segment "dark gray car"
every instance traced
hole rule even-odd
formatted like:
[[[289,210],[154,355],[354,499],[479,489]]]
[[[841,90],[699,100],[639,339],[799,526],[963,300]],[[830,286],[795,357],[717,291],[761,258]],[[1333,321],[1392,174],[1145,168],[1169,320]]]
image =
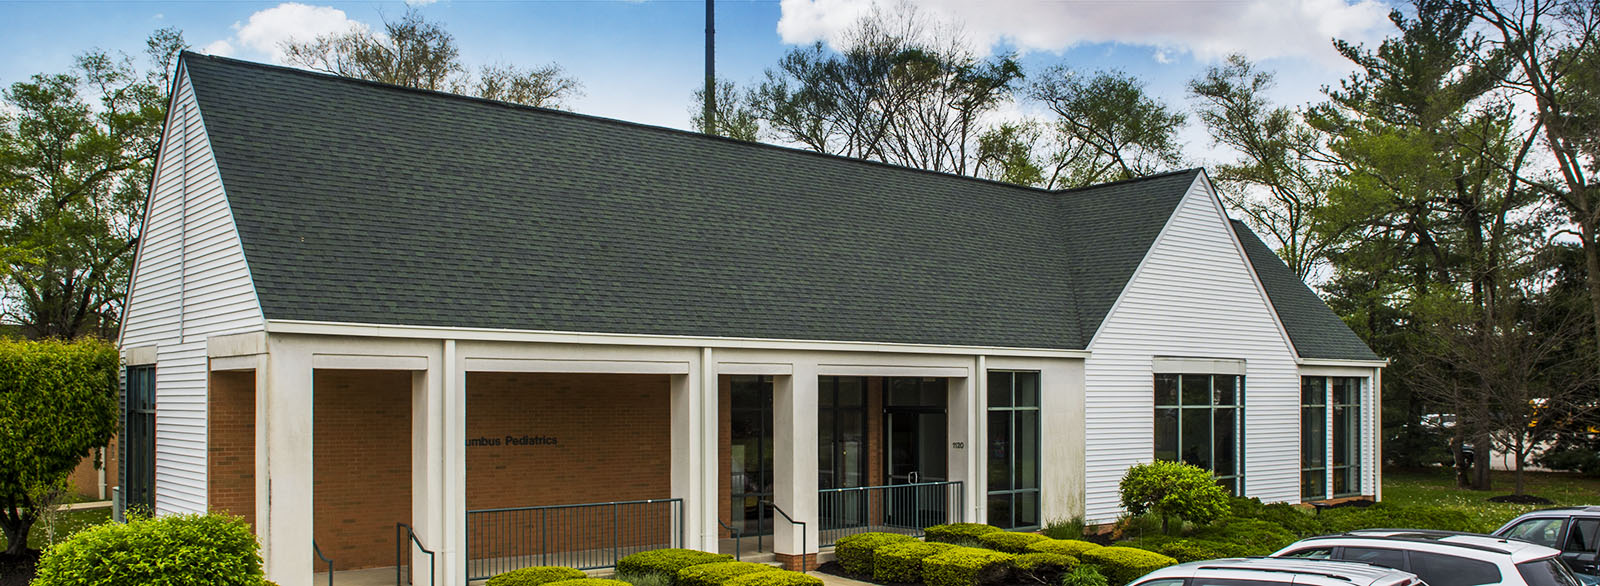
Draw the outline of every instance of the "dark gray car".
[[[1586,506],[1546,509],[1525,514],[1514,519],[1493,533],[1496,536],[1530,542],[1561,550],[1561,558],[1573,572],[1590,579],[1584,581],[1593,583],[1593,579],[1600,570],[1600,525],[1600,507]]]

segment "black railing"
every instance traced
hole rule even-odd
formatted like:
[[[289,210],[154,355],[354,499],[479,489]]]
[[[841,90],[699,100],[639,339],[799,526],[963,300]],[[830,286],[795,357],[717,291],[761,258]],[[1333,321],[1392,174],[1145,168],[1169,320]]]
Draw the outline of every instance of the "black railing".
[[[468,580],[483,580],[507,571],[537,565],[567,566],[585,570],[614,567],[617,560],[630,554],[654,549],[683,547],[684,542],[683,503],[680,498],[474,510],[467,512],[467,536],[466,551]]]
[[[735,551],[735,561],[742,561],[742,544],[743,534],[739,529],[729,525],[721,520],[720,516],[717,520],[719,525],[728,532],[734,541]]]
[[[819,517],[822,547],[832,546],[841,537],[857,533],[873,531],[900,533],[921,537],[923,528],[934,525],[963,522],[964,487],[961,481],[948,481],[882,486],[825,489],[819,490]]]
[[[322,552],[316,542],[313,539],[313,550],[316,557],[327,565],[328,586],[333,586],[334,580],[334,562]]]
[[[793,526],[797,526],[800,530],[802,541],[800,551],[800,572],[807,572],[809,568],[808,560],[811,555],[808,551],[808,536],[807,523],[795,520],[783,510],[770,501],[763,501],[764,505],[769,507],[781,516]],[[776,549],[776,535],[774,535],[774,549]]]
[[[433,586],[436,573],[434,552],[426,548],[419,540],[410,526],[404,523],[397,523],[396,556],[396,586],[401,586],[414,583],[414,554],[419,551],[428,557],[428,584]]]

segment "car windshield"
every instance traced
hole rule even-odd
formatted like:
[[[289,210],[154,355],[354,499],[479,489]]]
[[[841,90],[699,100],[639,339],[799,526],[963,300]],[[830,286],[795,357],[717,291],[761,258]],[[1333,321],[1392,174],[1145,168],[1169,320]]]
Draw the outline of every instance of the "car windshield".
[[[1581,586],[1580,582],[1556,557],[1549,557],[1516,564],[1517,569],[1528,586]]]

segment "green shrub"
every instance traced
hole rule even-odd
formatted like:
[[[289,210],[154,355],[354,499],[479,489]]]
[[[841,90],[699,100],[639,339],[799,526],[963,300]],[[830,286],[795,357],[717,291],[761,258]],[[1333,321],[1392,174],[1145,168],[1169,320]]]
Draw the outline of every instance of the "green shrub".
[[[1108,582],[1105,576],[1101,574],[1095,566],[1089,565],[1083,565],[1076,568],[1062,577],[1061,586],[1108,586]]]
[[[1045,584],[1053,586],[1059,583],[1062,576],[1073,568],[1079,565],[1079,560],[1073,556],[1053,553],[1026,553],[1017,556],[1011,560],[1010,565],[1014,570],[1018,581],[1030,583]]]
[[[1263,504],[1256,498],[1236,498],[1231,501],[1231,517],[1265,521],[1277,525],[1296,537],[1304,537],[1327,534],[1321,518],[1304,508],[1284,503]]]
[[[798,572],[783,570],[747,574],[735,577],[726,582],[723,586],[822,586],[822,580],[813,576]]]
[[[977,538],[987,548],[1010,553],[1026,553],[1028,545],[1050,539],[1045,536],[1033,533],[1007,532],[990,532]]]
[[[951,543],[972,542],[984,534],[1003,531],[1002,529],[990,525],[974,523],[957,523],[951,524],[931,526],[924,529],[925,539],[929,541]]]
[[[544,586],[632,586],[628,583],[620,580],[612,579],[590,578],[584,578],[564,580],[546,583]]]
[[[38,563],[34,584],[41,586],[82,586],[108,584],[131,584],[169,586],[260,586],[263,582],[262,563],[257,542],[250,528],[239,518],[214,513],[163,516],[159,518],[130,518],[127,523],[109,523],[86,528],[48,549]]]
[[[987,586],[1004,580],[1009,570],[1009,561],[1013,559],[1014,555],[988,549],[974,548],[958,548],[923,559],[923,576],[926,586]]]
[[[540,586],[548,583],[586,578],[588,574],[574,568],[559,566],[536,566],[509,571],[495,576],[487,581],[486,586]]]
[[[612,576],[616,579],[627,582],[633,586],[672,586],[673,576],[660,573],[652,573],[632,574],[619,572]]]
[[[1190,534],[1191,538],[1237,544],[1247,547],[1252,553],[1246,555],[1267,555],[1297,541],[1298,537],[1280,525],[1265,520],[1255,519],[1227,518],[1196,529]]]
[[[835,553],[837,560],[847,572],[868,577],[873,574],[873,552],[878,548],[886,545],[916,541],[914,538],[900,534],[876,532],[868,532],[848,536],[838,539],[835,545]]]
[[[643,574],[656,573],[668,575],[669,579],[675,580],[678,570],[697,565],[729,561],[733,560],[732,556],[689,549],[661,549],[637,553],[623,557],[617,561],[616,570],[617,574]]]
[[[881,582],[916,583],[922,581],[922,566],[925,558],[959,547],[948,543],[911,541],[902,543],[894,543],[877,548],[873,553],[872,574],[874,581]]]
[[[1027,549],[1031,552],[1046,553],[1051,553],[1081,557],[1082,552],[1102,547],[1101,545],[1086,541],[1067,539],[1048,539],[1029,544]]]
[[[1174,558],[1180,563],[1221,558],[1262,556],[1270,554],[1273,550],[1262,551],[1246,545],[1223,541],[1165,536],[1148,536],[1120,542],[1118,546],[1137,548],[1162,554]]]
[[[1082,517],[1074,517],[1067,519],[1059,519],[1048,522],[1040,532],[1051,539],[1081,539],[1085,533],[1086,523]]]
[[[1215,482],[1211,471],[1187,464],[1160,460],[1132,466],[1120,482],[1119,487],[1122,505],[1131,515],[1141,515],[1149,511],[1162,519],[1162,533],[1169,533],[1169,521],[1173,518],[1202,525],[1229,512],[1229,493]]]
[[[672,583],[682,586],[720,586],[729,579],[741,575],[759,572],[778,571],[775,567],[757,563],[737,561],[717,562],[692,566],[679,570],[674,578]]]
[[[1154,570],[1177,564],[1176,560],[1168,556],[1146,550],[1119,546],[1111,546],[1088,550],[1079,557],[1083,563],[1094,564],[1113,586],[1122,586]]]
[[[1440,507],[1402,506],[1380,502],[1366,507],[1343,507],[1324,510],[1319,515],[1327,533],[1337,533],[1362,529],[1389,528],[1401,528],[1477,532],[1493,531],[1494,527],[1482,527],[1464,511]]]

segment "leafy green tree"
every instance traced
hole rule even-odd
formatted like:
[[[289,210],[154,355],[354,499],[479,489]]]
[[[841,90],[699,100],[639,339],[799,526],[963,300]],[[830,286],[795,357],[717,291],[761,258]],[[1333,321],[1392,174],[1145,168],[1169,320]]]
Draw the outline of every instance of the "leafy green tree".
[[[1187,116],[1146,93],[1144,81],[1119,71],[1100,71],[1086,76],[1062,65],[1044,71],[1031,85],[1030,96],[1048,107],[1055,115],[1056,144],[1048,158],[1065,179],[1058,182],[1064,187],[1073,187],[1148,175],[1179,166],[1183,160],[1177,132],[1185,122]]]
[[[1155,514],[1161,518],[1163,534],[1169,534],[1169,523],[1172,518],[1198,524],[1207,523],[1228,513],[1230,509],[1230,497],[1227,491],[1217,484],[1211,472],[1200,467],[1177,462],[1158,460],[1130,467],[1120,482],[1119,489],[1122,506],[1132,515]]]
[[[26,549],[28,534],[39,513],[34,500],[43,492],[62,486],[80,461],[95,448],[106,445],[114,433],[118,422],[117,380],[119,357],[114,346],[88,337],[74,342],[54,341],[0,341],[0,527],[8,543],[7,554],[20,554]]]
[[[184,44],[180,33],[164,28],[148,39],[151,68],[141,74],[128,57],[94,50],[78,57],[72,72],[40,75],[10,85],[0,95],[8,108],[0,110],[0,253],[0,276],[4,283],[4,317],[21,325],[25,336],[73,338],[82,335],[115,335],[142,220],[147,189],[164,119],[173,60]]]
[[[580,94],[581,84],[556,63],[526,69],[510,65],[491,65],[482,67],[476,77],[469,75],[468,67],[462,62],[454,37],[439,23],[428,20],[412,8],[398,21],[384,21],[382,33],[361,29],[319,36],[309,41],[291,41],[284,45],[287,62],[322,72],[409,87],[462,94],[541,107],[559,108]]]
[[[761,129],[760,120],[750,104],[750,96],[741,94],[733,82],[726,80],[719,80],[716,85],[715,107],[714,120],[717,128],[708,128],[704,119],[705,111],[705,88],[697,88],[693,93],[693,105],[690,110],[692,126],[702,132],[747,141],[758,141]]]

